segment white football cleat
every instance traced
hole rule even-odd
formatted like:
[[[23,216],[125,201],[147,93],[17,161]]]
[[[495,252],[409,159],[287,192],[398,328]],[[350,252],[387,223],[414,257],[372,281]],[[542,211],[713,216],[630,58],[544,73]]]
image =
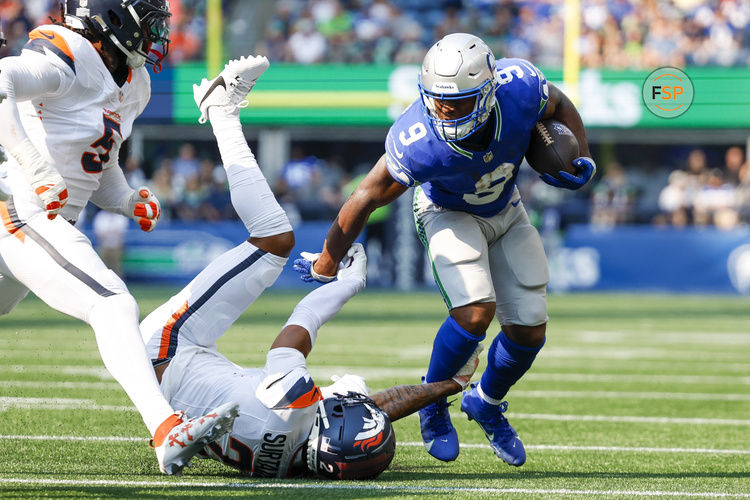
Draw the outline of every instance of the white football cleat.
[[[189,461],[208,444],[220,438],[231,430],[235,419],[239,415],[237,403],[230,402],[223,405],[203,416],[187,420],[183,411],[177,411],[160,425],[152,440],[152,446],[155,450],[161,472],[170,475],[181,475],[183,468],[189,465]]]
[[[203,79],[199,85],[193,85],[194,99],[201,112],[199,123],[206,123],[208,116],[208,108],[212,106],[228,106],[234,109],[247,107],[248,102],[245,98],[255,84],[257,80],[268,68],[270,64],[266,56],[249,56],[229,61],[219,75],[211,80]]]

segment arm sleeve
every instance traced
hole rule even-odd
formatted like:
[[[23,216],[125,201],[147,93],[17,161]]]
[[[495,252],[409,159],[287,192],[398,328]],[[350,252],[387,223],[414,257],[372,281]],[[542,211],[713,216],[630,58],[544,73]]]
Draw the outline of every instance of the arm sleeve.
[[[0,105],[0,142],[8,151],[12,150],[29,137],[23,127],[17,106],[18,102],[49,96],[54,97],[64,92],[69,80],[61,70],[49,62],[44,55],[26,51],[21,56],[7,57],[0,60],[0,91],[7,97]]]
[[[360,280],[342,279],[323,285],[310,293],[298,303],[285,326],[294,325],[300,326],[306,329],[310,336],[312,346],[314,346],[319,328],[340,311],[344,304],[361,290],[364,285]]]
[[[123,172],[117,162],[118,151],[113,150],[111,153],[113,160],[103,169],[98,189],[92,193],[90,201],[100,208],[107,211],[124,215],[128,215],[123,208],[125,199],[133,193],[134,189],[128,184]]]

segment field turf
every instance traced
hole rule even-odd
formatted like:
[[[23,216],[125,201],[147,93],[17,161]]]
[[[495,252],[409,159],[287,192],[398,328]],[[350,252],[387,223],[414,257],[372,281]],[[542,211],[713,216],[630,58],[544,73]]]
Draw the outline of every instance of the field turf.
[[[10,315],[0,319],[0,497],[66,497],[70,498],[291,496],[298,498],[444,497],[453,498],[682,498],[707,497],[750,498],[750,305],[746,298],[710,296],[615,295],[554,295],[549,298],[550,320],[547,343],[530,372],[509,393],[509,418],[527,446],[528,462],[521,468],[508,467],[492,454],[480,429],[458,411],[458,400],[452,409],[462,446],[458,461],[446,464],[430,458],[421,445],[416,416],[395,423],[398,444],[393,466],[374,482],[351,482],[249,479],[210,461],[197,461],[180,479],[160,475],[143,424],[124,393],[103,368],[89,327],[51,310],[31,296]],[[343,312],[321,331],[309,361],[310,371],[321,386],[332,373],[358,373],[367,377],[370,388],[379,389],[393,384],[416,383],[427,365],[434,331],[446,314],[437,292],[399,294],[367,291],[347,304]],[[301,294],[267,293],[252,306],[218,345],[220,350],[240,365],[261,366],[268,347]],[[154,309],[171,290],[160,288],[134,288],[143,313]]]

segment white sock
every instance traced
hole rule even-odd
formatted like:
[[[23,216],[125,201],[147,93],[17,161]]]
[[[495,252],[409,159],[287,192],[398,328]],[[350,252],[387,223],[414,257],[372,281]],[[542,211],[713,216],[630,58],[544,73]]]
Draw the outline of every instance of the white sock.
[[[284,327],[294,325],[303,327],[308,331],[312,345],[314,348],[319,328],[339,312],[343,305],[357,293],[363,286],[362,282],[349,279],[344,279],[328,283],[312,291],[298,303]]]
[[[500,404],[501,400],[496,399],[489,396],[482,390],[481,385],[481,380],[480,382],[477,386],[477,391],[480,396],[484,401],[488,403],[496,406]]]
[[[108,371],[123,388],[142,416],[143,420],[152,436],[160,424],[174,412],[162,394],[152,366],[148,358],[138,327],[138,307],[133,297],[125,294],[119,294],[101,299],[91,310],[88,316],[88,322],[94,330],[101,357]]]
[[[260,169],[256,160],[244,137],[240,123],[238,110],[230,111],[224,107],[209,107],[209,115],[228,179],[232,204],[252,237],[265,237],[292,231],[288,218],[276,199]]]

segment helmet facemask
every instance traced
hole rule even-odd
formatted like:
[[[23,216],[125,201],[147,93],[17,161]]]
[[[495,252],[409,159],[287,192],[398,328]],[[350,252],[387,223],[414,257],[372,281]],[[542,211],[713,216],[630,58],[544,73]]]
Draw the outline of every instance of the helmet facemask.
[[[128,66],[138,68],[147,63],[157,68],[168,53],[169,45],[169,2],[165,0],[100,0],[100,3],[88,2],[89,7],[82,7],[73,8],[78,2],[68,0],[66,4],[65,23],[74,28],[91,30],[112,43],[126,56]],[[152,49],[153,44],[160,45],[160,50]]]
[[[494,80],[487,80],[478,87],[463,91],[449,92],[434,91],[423,87],[420,76],[419,88],[423,106],[427,118],[439,137],[448,142],[455,142],[465,139],[478,130],[488,119],[496,101]],[[474,98],[474,105],[472,111],[465,116],[454,119],[441,119],[438,114],[436,101],[454,101],[468,98]]]

